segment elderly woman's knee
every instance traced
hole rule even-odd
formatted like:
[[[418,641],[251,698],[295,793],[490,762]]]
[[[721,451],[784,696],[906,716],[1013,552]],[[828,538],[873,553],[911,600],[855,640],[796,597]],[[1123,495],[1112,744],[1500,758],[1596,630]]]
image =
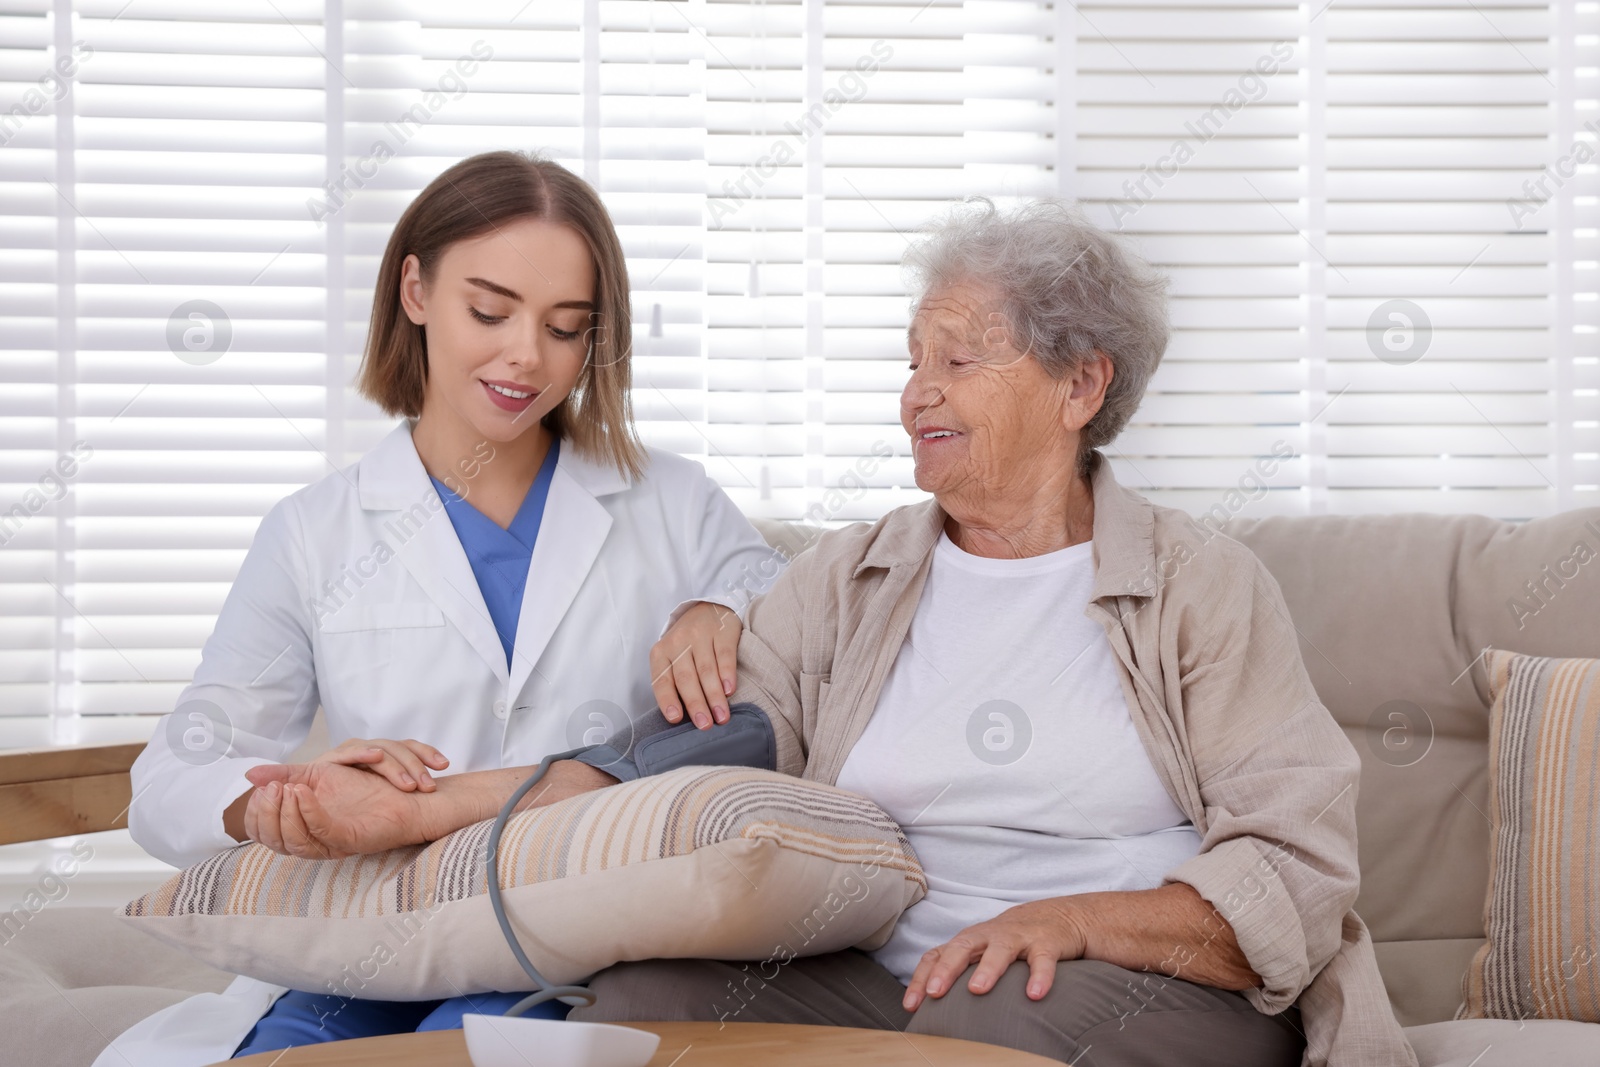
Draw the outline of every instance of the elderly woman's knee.
[[[1192,1067],[1298,1067],[1304,1045],[1294,1018],[1260,1016],[1241,996],[1148,972],[1135,972],[1098,960],[1077,960],[1060,963],[1051,990],[1038,1002],[1026,998],[1027,964],[1015,962],[988,993],[976,996],[967,990],[971,967],[943,998],[924,1000],[907,1030],[917,1033],[977,1041],[1031,1052],[1081,1067],[1134,1067],[1181,1062]]]
[[[1079,1032],[1116,1015],[1105,996],[1094,998],[1082,995],[1088,991],[1072,981],[1072,969],[1085,961],[1092,967],[1110,966],[1087,960],[1060,964],[1056,986],[1039,1002],[1028,999],[1025,992],[1029,971],[1026,962],[1013,963],[987,994],[973,994],[967,987],[976,967],[969,967],[942,998],[926,998],[914,1013],[908,1032],[996,1044],[1073,1062]],[[1069,979],[1063,987],[1062,975]]]

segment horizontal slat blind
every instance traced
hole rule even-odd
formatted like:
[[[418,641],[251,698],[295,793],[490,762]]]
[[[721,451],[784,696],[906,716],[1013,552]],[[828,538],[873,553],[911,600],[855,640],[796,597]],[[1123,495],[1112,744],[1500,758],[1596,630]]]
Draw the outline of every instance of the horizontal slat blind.
[[[58,305],[71,291],[57,283],[62,269],[71,270],[71,254],[56,251],[61,235],[53,200],[71,156],[57,153],[58,97],[73,84],[57,72],[48,0],[37,0],[0,11],[0,162],[0,438],[0,712],[41,715],[47,711],[55,670],[63,545],[58,538],[66,481],[56,467],[62,426],[71,426],[71,411],[59,401],[58,373],[70,374],[70,319],[58,314]]]
[[[1556,254],[1551,273],[1551,293],[1556,304],[1554,351],[1557,361],[1557,445],[1556,482],[1562,508],[1600,500],[1600,2],[1561,0],[1556,5],[1557,98],[1553,165],[1544,186],[1531,189],[1535,197],[1552,188],[1556,198],[1553,222]]]
[[[1305,227],[1311,178],[1305,156],[1316,121],[1302,10],[1292,3],[1231,6],[1118,4],[1079,7],[1076,20],[1077,175],[1067,188],[1099,223],[1130,238],[1133,245],[1171,276],[1172,341],[1141,408],[1113,449],[1120,477],[1166,504],[1204,510],[1282,438],[1303,455],[1307,444],[1300,423],[1314,412],[1306,325],[1321,304],[1311,290],[1321,273],[1295,229]],[[1269,501],[1282,510],[1305,511],[1306,500]],[[1304,469],[1282,471],[1291,485],[1305,484]]]
[[[601,190],[618,226],[636,284],[637,414],[647,441],[693,453],[705,418],[703,335],[704,65],[692,16],[699,3],[588,2],[476,5],[457,11],[374,1],[213,6],[152,0],[135,10],[80,0],[67,24],[95,48],[74,87],[65,135],[38,119],[31,169],[72,168],[59,209],[41,180],[8,230],[6,267],[20,280],[51,276],[38,262],[65,232],[49,290],[15,291],[5,314],[33,312],[10,341],[5,375],[32,390],[35,441],[8,441],[7,462],[31,471],[81,435],[94,449],[64,504],[74,513],[43,516],[5,557],[5,595],[34,616],[8,613],[17,636],[1,663],[6,715],[165,711],[187,679],[260,517],[279,497],[356,459],[394,424],[350,388],[361,355],[377,264],[397,214],[424,184],[455,159],[494,148],[538,149],[585,176]],[[65,2],[16,17],[38,46],[19,71],[45,66]],[[40,316],[54,296],[66,311]]]
[[[1600,17],[1593,2],[1408,3],[1156,0],[1074,5],[1015,0],[537,0],[442,6],[383,0],[10,0],[0,4],[0,512],[0,715],[163,712],[186,680],[262,513],[286,493],[356,459],[394,424],[353,392],[379,256],[398,212],[445,165],[489,148],[539,149],[593,181],[617,219],[634,284],[637,419],[648,442],[699,458],[749,513],[839,524],[918,499],[898,412],[909,307],[898,258],[915,230],[960,196],[1068,195],[1172,276],[1173,343],[1144,405],[1113,450],[1122,477],[1166,504],[1238,514],[1437,510],[1527,517],[1600,500],[1600,222],[1594,154],[1600,123]],[[1253,472],[1276,448],[1270,489],[1256,491]]]
[[[905,332],[909,310],[898,261],[909,236],[953,199],[982,193],[1003,199],[1054,192],[1050,117],[1053,10],[1040,4],[1004,0],[935,3],[926,4],[816,3],[710,4],[709,90],[711,186],[707,208],[709,354],[712,438],[724,443],[719,476],[747,513],[833,522],[875,518],[894,506],[919,498],[896,398],[906,378]]]
[[[1554,98],[1551,12],[1543,4],[1504,4],[1492,10],[1364,5],[1339,5],[1328,12],[1327,254],[1334,265],[1328,269],[1328,367],[1327,470],[1331,511],[1470,510],[1522,518],[1557,510],[1554,476],[1556,407],[1550,263],[1557,250],[1550,234],[1530,225],[1514,226],[1506,206],[1522,181],[1548,161]],[[1416,317],[1405,301],[1421,311],[1416,331],[1395,330],[1394,352],[1369,325],[1375,315]]]
[[[159,710],[171,704],[189,675],[261,515],[276,499],[327,473],[326,232],[308,218],[304,202],[324,177],[329,47],[319,2],[227,6],[169,0],[131,7],[109,0],[79,0],[73,30],[95,49],[71,98],[76,136],[60,147],[74,158],[75,271],[58,279],[72,286],[76,333],[76,374],[59,395],[72,398],[76,433],[96,449],[72,496],[76,515],[66,532],[74,559],[69,677],[59,678],[55,700],[85,714]]]
[[[1593,151],[1595,130],[1559,132],[1560,116],[1593,113],[1594,5],[1511,2],[1490,8],[1442,3],[1212,4],[1140,1],[1078,8],[1078,193],[1101,223],[1124,232],[1173,278],[1173,341],[1140,412],[1114,448],[1123,477],[1162,502],[1195,510],[1254,514],[1423,510],[1480,512],[1520,519],[1596,501],[1593,296],[1595,167],[1582,165],[1557,195],[1531,204],[1523,188],[1583,142]],[[1276,447],[1293,457],[1268,460],[1270,491],[1257,489],[1261,458]]]

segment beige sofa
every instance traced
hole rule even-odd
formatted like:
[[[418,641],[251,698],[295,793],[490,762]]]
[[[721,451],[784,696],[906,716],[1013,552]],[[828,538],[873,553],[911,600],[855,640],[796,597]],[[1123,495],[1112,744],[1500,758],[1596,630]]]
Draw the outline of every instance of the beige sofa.
[[[1461,1001],[1464,970],[1485,937],[1484,909],[1489,860],[1487,686],[1480,656],[1486,646],[1553,657],[1600,657],[1600,560],[1560,574],[1579,540],[1600,554],[1600,509],[1586,509],[1518,525],[1472,516],[1413,515],[1236,520],[1227,531],[1255,551],[1279,582],[1302,640],[1302,656],[1320,696],[1363,758],[1358,817],[1362,888],[1356,907],[1370,928],[1393,1008],[1425,1067],[1600,1066],[1600,1025],[1547,1021],[1450,1021]]]
[[[1462,974],[1483,937],[1489,847],[1486,680],[1477,658],[1487,646],[1550,656],[1600,656],[1600,561],[1561,573],[1579,540],[1600,553],[1600,508],[1516,525],[1470,516],[1313,517],[1234,521],[1227,531],[1257,552],[1281,584],[1316,688],[1362,755],[1364,769],[1358,808],[1363,889],[1357,906],[1372,931],[1394,1009],[1425,1067],[1595,1067],[1600,1064],[1600,1025],[1546,1021],[1451,1021],[1461,998]],[[121,929],[104,909],[47,908],[0,950],[0,1028],[17,1063],[87,1065],[114,1035],[139,1018],[194,991],[220,991],[229,979],[135,932]],[[790,552],[808,541],[808,529],[763,522],[763,533]]]

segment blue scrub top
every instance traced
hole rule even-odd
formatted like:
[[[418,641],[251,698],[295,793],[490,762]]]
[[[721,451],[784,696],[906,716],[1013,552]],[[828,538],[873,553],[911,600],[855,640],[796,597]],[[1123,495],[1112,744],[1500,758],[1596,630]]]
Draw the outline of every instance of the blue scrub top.
[[[430,474],[466,555],[510,665],[532,552],[541,524],[546,499],[559,454],[559,439],[555,439],[509,529],[502,528]]]

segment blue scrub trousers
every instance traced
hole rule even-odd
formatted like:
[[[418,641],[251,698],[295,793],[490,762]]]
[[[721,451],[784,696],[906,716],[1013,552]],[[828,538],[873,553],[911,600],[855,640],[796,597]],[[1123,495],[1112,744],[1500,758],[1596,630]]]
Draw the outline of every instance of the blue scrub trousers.
[[[344,997],[329,993],[313,993],[291,990],[281,996],[255,1026],[234,1053],[233,1058],[316,1043],[408,1032],[461,1029],[463,1013],[501,1015],[527,996],[528,992],[475,994],[442,1000],[410,1002],[392,1002]],[[570,1007],[557,999],[536,1006],[523,1014],[527,1018],[563,1019]]]

